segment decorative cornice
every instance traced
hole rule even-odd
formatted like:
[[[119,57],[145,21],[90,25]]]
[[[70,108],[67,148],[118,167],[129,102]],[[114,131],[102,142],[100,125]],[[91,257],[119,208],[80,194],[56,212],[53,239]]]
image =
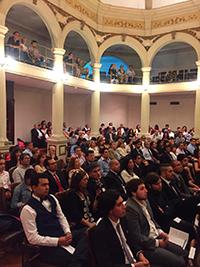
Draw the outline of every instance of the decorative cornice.
[[[152,21],[151,26],[152,29],[158,29],[163,27],[167,27],[181,24],[189,22],[199,21],[200,19],[200,13],[192,13],[181,16],[175,16],[165,19]]]
[[[145,28],[145,23],[142,21],[129,20],[123,19],[118,19],[110,17],[103,17],[103,26],[107,26],[120,28],[129,29],[144,30]]]
[[[81,15],[85,16],[88,18],[89,18],[95,22],[97,22],[97,14],[89,9],[85,6],[82,4],[80,4],[78,0],[65,0],[66,3],[77,11],[81,13]],[[75,17],[73,16],[62,9],[49,1],[50,0],[43,0],[51,9],[56,16],[58,20],[61,27],[62,29],[63,27],[63,25],[67,24],[68,21],[65,20],[68,19],[64,17]]]
[[[183,32],[187,33],[191,35],[200,41],[200,27],[168,32],[150,36],[146,36],[131,34],[126,32],[126,29],[139,30],[145,30],[145,22],[141,21],[131,20],[127,20],[119,19],[111,17],[103,17],[102,25],[112,28],[119,28],[123,29],[121,33],[106,31],[102,32],[97,30],[82,19],[78,19],[61,8],[50,2],[50,0],[42,0],[49,6],[56,17],[62,30],[65,26],[65,25],[73,21],[80,21],[80,29],[84,29],[85,25],[90,29],[96,40],[98,46],[102,45],[105,41],[112,37],[116,36],[120,36],[122,41],[125,41],[127,37],[133,38],[139,41],[144,47],[148,51],[151,46],[160,38],[165,35],[171,33],[172,35],[172,39],[176,39],[176,32]],[[183,16],[179,16],[173,17],[167,19],[159,20],[152,21],[152,29],[156,29],[169,26],[173,26],[189,22],[198,21],[199,23],[200,17],[200,13],[191,13]],[[86,17],[91,19],[97,23],[97,14],[91,11],[83,5],[77,0],[65,0],[66,3]]]

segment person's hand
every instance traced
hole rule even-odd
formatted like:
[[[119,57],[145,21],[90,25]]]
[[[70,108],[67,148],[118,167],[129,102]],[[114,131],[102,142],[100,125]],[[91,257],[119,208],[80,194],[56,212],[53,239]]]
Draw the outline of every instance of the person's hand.
[[[65,236],[59,237],[58,244],[58,246],[66,246],[70,245],[70,244],[72,240],[72,236],[70,232],[67,232]]]
[[[65,236],[66,240],[66,243],[67,241],[69,245],[72,241],[72,236],[71,232],[67,232]]]
[[[133,264],[135,265],[133,266],[138,267],[148,267],[151,265],[148,265],[143,262],[140,261]]]
[[[167,240],[168,242],[169,238],[169,237],[167,233],[163,232],[161,232],[159,236],[161,238],[164,240]]]
[[[59,246],[64,246],[68,245],[66,239],[66,237],[64,236],[60,237],[59,236],[58,245]]]
[[[140,253],[138,257],[139,259],[139,261],[143,262],[146,267],[150,267],[150,264],[148,260],[143,254],[144,253]]]
[[[5,194],[5,199],[7,200],[11,199],[12,196],[10,191],[5,191],[4,196]]]

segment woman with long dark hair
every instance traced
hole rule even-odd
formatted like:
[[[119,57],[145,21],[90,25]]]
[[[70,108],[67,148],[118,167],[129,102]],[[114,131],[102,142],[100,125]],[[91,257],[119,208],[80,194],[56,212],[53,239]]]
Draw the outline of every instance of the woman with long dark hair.
[[[94,226],[95,225],[93,216],[92,212],[92,207],[93,205],[90,199],[90,197],[87,191],[87,187],[88,181],[89,178],[87,173],[85,171],[81,170],[76,170],[73,174],[72,176],[70,188],[63,198],[61,204],[63,212],[74,229],[80,229],[84,227],[89,228]]]

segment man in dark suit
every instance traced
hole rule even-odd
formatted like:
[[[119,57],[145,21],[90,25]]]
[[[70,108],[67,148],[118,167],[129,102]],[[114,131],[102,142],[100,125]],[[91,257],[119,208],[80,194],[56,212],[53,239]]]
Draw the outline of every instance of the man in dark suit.
[[[63,177],[63,175],[57,171],[57,162],[56,160],[49,157],[47,157],[47,158],[45,161],[45,167],[48,169],[45,172],[46,177],[48,177],[49,183],[49,193],[52,194],[56,194],[56,193],[64,191],[66,188],[67,190],[67,181],[66,177]]]
[[[196,207],[199,201],[199,197],[197,195],[197,197],[182,195],[182,194],[179,188],[176,183],[172,166],[168,164],[163,164],[165,165],[161,165],[160,170],[162,185],[163,191],[162,189],[163,196],[168,202],[170,206],[174,206],[179,217],[187,221],[192,222],[195,216],[197,208]]]
[[[100,196],[98,203],[98,208],[103,218],[98,225],[89,231],[90,243],[93,254],[94,254],[97,267],[133,267],[131,266],[140,267],[149,267],[149,263],[147,259],[143,255],[142,251],[138,251],[134,250],[132,245],[129,239],[129,235],[127,231],[126,225],[122,222],[125,214],[125,206],[123,202],[123,199],[117,191],[112,190],[108,190]],[[138,258],[138,262],[135,261],[134,254]]]
[[[147,190],[144,183],[141,179],[132,179],[126,184],[126,188],[128,196],[129,197],[127,202],[126,211],[126,216],[129,234],[130,239],[136,246],[136,250],[143,250],[145,256],[149,260],[150,264],[153,264],[164,267],[186,267],[184,257],[186,254],[184,250],[180,247],[170,242],[168,236],[160,227],[155,221],[153,217],[152,211],[149,204],[147,200]]]
[[[104,179],[105,184],[107,189],[110,189],[118,191],[125,200],[127,199],[125,187],[125,182],[119,173],[120,171],[120,164],[118,160],[114,159],[109,162],[109,169],[110,169],[108,173]]]

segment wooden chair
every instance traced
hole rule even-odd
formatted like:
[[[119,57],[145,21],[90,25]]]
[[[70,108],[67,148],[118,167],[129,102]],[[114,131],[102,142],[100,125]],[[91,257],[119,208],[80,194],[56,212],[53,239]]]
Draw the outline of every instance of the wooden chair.
[[[42,261],[41,260],[40,254],[41,250],[41,247],[39,246],[29,244],[26,238],[25,238],[22,244],[22,262],[21,266],[24,267],[59,267],[57,266],[46,263]]]

